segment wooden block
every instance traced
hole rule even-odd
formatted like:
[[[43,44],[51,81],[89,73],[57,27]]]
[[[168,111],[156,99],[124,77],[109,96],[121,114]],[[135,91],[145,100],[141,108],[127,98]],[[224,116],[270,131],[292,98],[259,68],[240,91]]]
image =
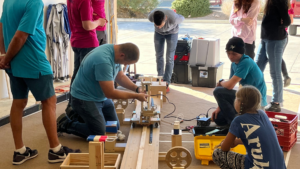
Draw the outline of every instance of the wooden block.
[[[108,138],[105,142],[105,153],[111,153],[115,152],[115,150],[116,138]]]
[[[165,161],[167,152],[159,152],[159,159],[157,160],[161,161]]]
[[[142,164],[143,160],[144,152],[146,141],[147,128],[145,125],[143,128],[141,140],[139,150],[137,161],[137,164],[136,169],[142,169]]]
[[[103,142],[89,142],[89,165],[90,169],[103,169],[104,167],[104,146]]]
[[[130,125],[131,123],[131,119],[129,118],[125,118],[123,122],[123,125]]]
[[[172,147],[178,146],[182,146],[182,135],[172,135]]]
[[[116,133],[112,133],[106,132],[105,134],[108,138],[117,137],[117,134]]]
[[[122,108],[116,108],[116,112],[121,126],[122,124],[123,126],[124,116],[125,110]]]
[[[118,152],[124,152],[126,147],[126,143],[116,143],[115,146],[115,151]]]

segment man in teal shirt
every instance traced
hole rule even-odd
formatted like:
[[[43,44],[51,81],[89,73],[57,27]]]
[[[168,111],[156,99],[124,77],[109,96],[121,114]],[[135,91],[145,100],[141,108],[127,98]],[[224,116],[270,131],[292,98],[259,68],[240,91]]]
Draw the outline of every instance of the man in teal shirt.
[[[61,145],[58,140],[55,120],[56,112],[56,97],[53,86],[53,74],[49,63],[44,52],[46,47],[46,37],[43,26],[44,20],[43,9],[44,5],[42,0],[5,0],[3,6],[3,12],[1,17],[0,30],[0,50],[1,54],[5,54],[5,56],[0,57],[0,69],[5,69],[10,79],[11,91],[13,95],[13,103],[11,109],[10,120],[16,149],[13,158],[13,164],[17,165],[21,164],[27,160],[34,158],[38,155],[38,151],[24,146],[22,138],[22,121],[23,111],[27,103],[29,89],[37,101],[41,101],[43,108],[42,110],[43,122],[48,138],[50,145],[50,149],[48,153],[48,161],[51,163],[62,162],[66,156],[71,150]]]
[[[136,63],[139,59],[139,50],[137,46],[131,43],[127,43],[123,44],[115,45],[110,44],[106,44],[96,48],[86,55],[80,66],[77,74],[71,87],[72,102],[71,104],[74,111],[73,113],[63,114],[57,119],[58,131],[63,133],[64,132],[78,136],[86,139],[90,135],[105,135],[106,127],[106,121],[117,121],[117,123],[119,128],[119,122],[112,99],[136,99],[142,101],[146,101],[146,96],[123,72],[121,68],[121,64],[128,65]],[[114,83],[115,79],[117,83],[125,88],[137,93],[118,90],[114,88]],[[77,115],[84,120],[82,121],[78,120]]]
[[[226,50],[228,57],[232,62],[231,67],[230,79],[227,82],[222,79],[219,81],[218,86],[214,91],[214,95],[218,104],[218,108],[214,111],[212,115],[212,119],[217,125],[221,126],[230,125],[232,121],[235,117],[237,113],[234,107],[234,103],[236,91],[232,89],[236,86],[235,85],[239,83],[244,86],[249,85],[256,87],[260,92],[262,96],[261,103],[262,108],[267,105],[266,96],[266,86],[263,75],[261,71],[255,62],[248,56],[244,54],[244,43],[242,39],[237,37],[232,37],[228,42],[226,46]]]

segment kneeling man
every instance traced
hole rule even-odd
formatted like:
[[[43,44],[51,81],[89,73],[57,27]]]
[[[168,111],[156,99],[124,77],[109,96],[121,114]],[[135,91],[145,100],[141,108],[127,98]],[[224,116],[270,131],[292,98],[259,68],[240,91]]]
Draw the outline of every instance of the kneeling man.
[[[266,86],[263,74],[255,62],[248,56],[244,54],[244,43],[242,39],[237,37],[232,37],[228,42],[226,46],[226,50],[228,57],[232,62],[231,67],[230,79],[225,82],[222,78],[217,85],[218,86],[213,93],[216,100],[218,104],[218,108],[214,111],[212,115],[212,119],[217,125],[222,126],[230,125],[232,121],[235,117],[237,113],[234,107],[234,102],[235,98],[236,90],[233,90],[234,86],[239,83],[243,86],[250,85],[256,87],[260,92],[262,96],[261,106],[264,107],[267,105],[266,96]]]
[[[107,44],[96,48],[85,56],[81,64],[77,74],[71,87],[72,103],[72,107],[75,113],[79,115],[83,120],[83,122],[75,118],[69,117],[63,114],[57,119],[58,132],[64,132],[86,138],[90,135],[104,135],[106,128],[106,121],[118,121],[118,129],[119,127],[119,123],[112,99],[128,99],[132,98],[141,101],[146,101],[146,95],[122,72],[121,64],[126,64],[128,65],[136,63],[139,59],[139,48],[134,44],[130,43],[120,44],[120,45]],[[136,92],[136,93],[117,90],[114,87],[114,79],[120,85],[128,89]]]

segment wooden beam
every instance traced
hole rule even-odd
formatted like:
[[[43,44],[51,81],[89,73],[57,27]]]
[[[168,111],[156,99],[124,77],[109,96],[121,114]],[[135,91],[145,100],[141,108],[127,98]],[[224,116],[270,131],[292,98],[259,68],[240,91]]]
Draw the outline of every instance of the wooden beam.
[[[103,142],[89,142],[89,165],[90,169],[103,169],[104,167],[104,146]]]
[[[144,126],[143,128],[141,140],[139,150],[138,156],[136,169],[142,169],[142,165],[144,153],[146,138],[147,130],[147,126]]]

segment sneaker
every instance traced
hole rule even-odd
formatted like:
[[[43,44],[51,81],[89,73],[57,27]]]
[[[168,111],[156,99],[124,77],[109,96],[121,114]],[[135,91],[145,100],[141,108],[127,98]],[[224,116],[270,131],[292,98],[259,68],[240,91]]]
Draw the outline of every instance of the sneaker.
[[[281,109],[280,104],[277,104],[273,102],[272,102],[266,106],[265,109],[266,111],[275,112],[281,112]]]
[[[169,93],[170,91],[169,84],[167,84],[166,89],[166,93]]]
[[[69,148],[65,146],[61,146],[61,149],[59,151],[55,153],[51,150],[49,150],[48,155],[48,162],[51,163],[56,163],[63,162],[65,158],[66,158],[69,153],[80,153],[81,151],[79,149],[75,150],[69,149]]]
[[[66,132],[66,126],[65,128],[66,124],[67,120],[68,122],[68,118],[64,112],[63,114],[62,114],[58,117],[56,123],[57,121],[57,131],[58,133],[62,133]]]
[[[121,141],[125,140],[125,135],[121,132],[123,131],[118,130],[117,133],[117,140]]]
[[[30,148],[26,147],[26,150],[24,154],[20,154],[19,152],[14,152],[13,160],[12,164],[15,165],[19,165],[23,163],[28,160],[32,159],[38,156],[38,151],[36,150],[31,150]]]
[[[284,87],[288,87],[289,86],[291,82],[291,78],[289,77],[285,77],[284,80]]]

